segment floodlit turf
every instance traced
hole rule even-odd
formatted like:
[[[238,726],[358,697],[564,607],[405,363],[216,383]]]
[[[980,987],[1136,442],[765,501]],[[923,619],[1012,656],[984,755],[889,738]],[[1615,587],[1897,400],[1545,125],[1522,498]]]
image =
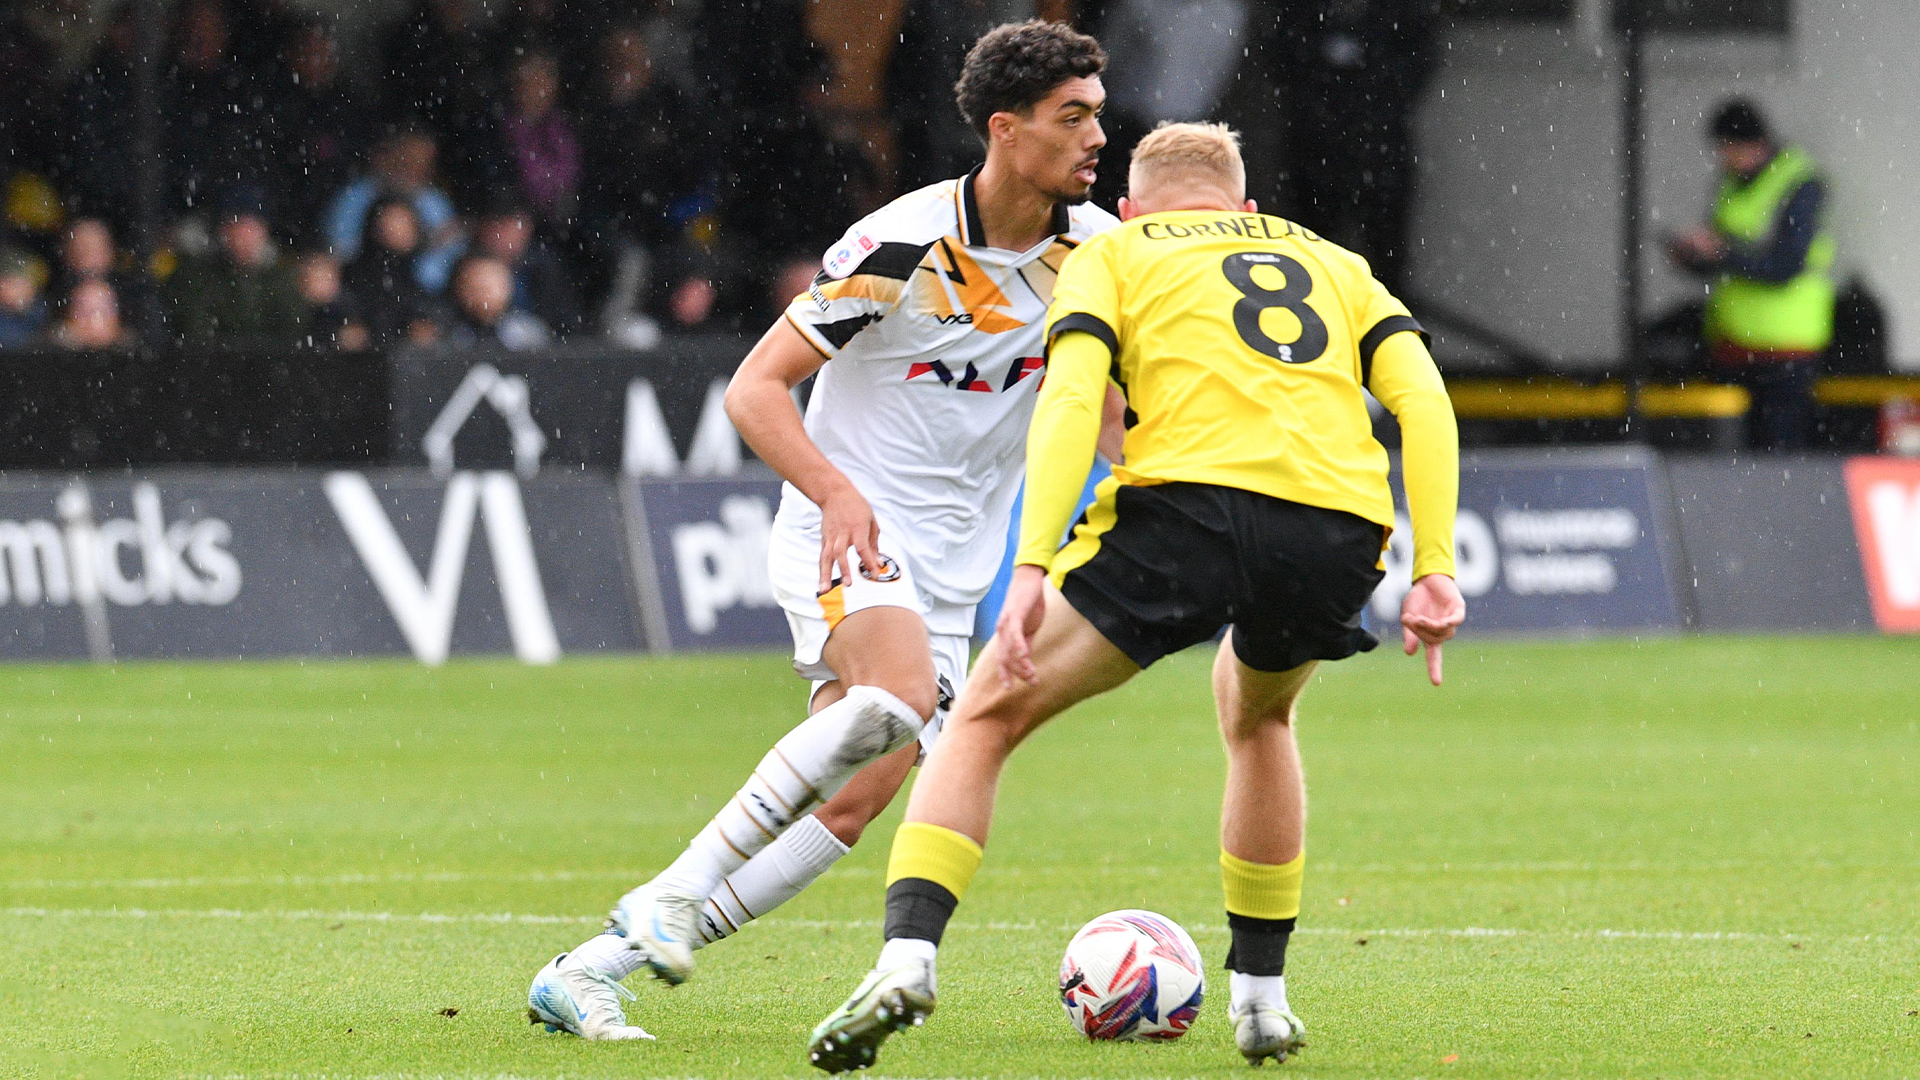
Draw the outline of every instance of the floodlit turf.
[[[0,669],[0,1075],[803,1077],[806,1032],[850,990],[877,948],[881,869],[897,812],[810,894],[701,957],[695,981],[675,991],[641,983],[633,1016],[661,1038],[652,1044],[589,1045],[529,1029],[522,1017],[527,979],[546,958],[577,943],[622,890],[668,859],[795,716],[803,690],[776,655],[574,660],[546,670],[471,661],[432,671],[394,662]],[[1301,730],[1313,793],[1306,910],[1290,959],[1294,1004],[1310,1026],[1310,1046],[1279,1077],[1915,1077],[1920,1061],[1920,640],[1778,638],[1452,646],[1445,690],[1425,688],[1418,664],[1383,652],[1326,669],[1304,703]],[[943,950],[941,1009],[929,1027],[891,1042],[875,1073],[898,1076],[1225,1076],[1241,1074],[1219,979],[1188,1038],[1165,1047],[1076,1043],[1053,996],[1058,951],[1081,921],[1112,907],[1149,906],[1184,922],[1216,965],[1226,948],[1213,840],[1222,763],[1206,700],[1204,652],[1179,657],[1043,732],[1015,759],[989,855]]]

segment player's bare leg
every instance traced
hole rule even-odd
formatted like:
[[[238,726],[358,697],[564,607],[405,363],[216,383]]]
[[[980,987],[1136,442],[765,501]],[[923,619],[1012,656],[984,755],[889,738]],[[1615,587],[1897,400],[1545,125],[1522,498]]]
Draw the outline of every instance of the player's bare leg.
[[[1078,702],[1121,685],[1141,670],[1104,637],[1049,584],[1045,591],[1045,615],[1032,643],[1036,682],[1009,682],[1001,677],[1003,642],[998,634],[984,648],[943,732],[911,795],[905,821],[943,827],[985,845],[1000,773],[1013,750],[1039,726]]]
[[[1286,946],[1298,914],[1306,812],[1306,791],[1293,726],[1296,702],[1316,665],[1312,662],[1279,673],[1262,672],[1242,664],[1234,652],[1231,631],[1216,655],[1212,682],[1229,764],[1221,820],[1222,870],[1233,942],[1228,958],[1231,984],[1230,1013],[1239,1050],[1255,1066],[1270,1057],[1281,1062],[1303,1045],[1304,1027],[1287,1004],[1283,974]]]
[[[1028,734],[1075,703],[1123,684],[1140,670],[1048,584],[1043,592],[1044,613],[1032,640],[1032,681],[1004,678],[1009,641],[1000,633],[987,645],[915,787],[890,862],[886,944],[875,967],[845,1004],[816,1027],[809,1049],[811,1063],[833,1074],[871,1065],[880,1045],[893,1033],[922,1023],[933,1010],[938,988],[933,960],[941,934],[980,859],[990,824],[998,779],[1010,754]]]
[[[700,913],[715,890],[791,827],[810,820],[812,812],[841,791],[867,765],[914,742],[937,706],[939,692],[927,630],[918,612],[896,607],[871,607],[848,614],[833,630],[822,655],[845,687],[842,698],[819,709],[775,744],[739,791],[664,872],[620,900],[608,922],[639,953],[656,976],[675,985],[692,974],[694,944],[700,937]]]

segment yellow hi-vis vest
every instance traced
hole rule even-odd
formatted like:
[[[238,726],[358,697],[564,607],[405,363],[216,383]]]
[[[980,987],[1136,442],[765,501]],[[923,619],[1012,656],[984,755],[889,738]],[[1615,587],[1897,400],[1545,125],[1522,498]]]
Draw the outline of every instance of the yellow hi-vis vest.
[[[1705,337],[1709,344],[1726,344],[1757,351],[1824,352],[1832,339],[1836,290],[1831,274],[1836,252],[1834,239],[1823,223],[1819,225],[1800,274],[1780,285],[1723,273],[1712,287],[1705,309]],[[1798,148],[1781,149],[1756,177],[1743,183],[1732,176],[1724,180],[1715,205],[1713,225],[1721,234],[1737,242],[1755,243],[1766,238],[1791,195],[1817,172],[1812,161]]]

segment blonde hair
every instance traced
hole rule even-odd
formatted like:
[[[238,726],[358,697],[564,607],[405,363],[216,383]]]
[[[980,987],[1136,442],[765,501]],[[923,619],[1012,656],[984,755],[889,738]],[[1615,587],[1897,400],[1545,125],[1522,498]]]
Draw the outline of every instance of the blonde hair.
[[[1136,198],[1148,190],[1177,179],[1192,180],[1216,186],[1236,201],[1245,199],[1245,166],[1241,156],[1239,134],[1224,124],[1215,122],[1163,122],[1137,144],[1133,151],[1129,174],[1129,192]]]

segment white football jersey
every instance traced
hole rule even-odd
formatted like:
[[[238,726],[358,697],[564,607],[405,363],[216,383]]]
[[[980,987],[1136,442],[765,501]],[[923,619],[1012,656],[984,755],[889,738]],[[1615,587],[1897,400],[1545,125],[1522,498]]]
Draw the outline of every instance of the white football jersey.
[[[1051,235],[1023,253],[987,247],[973,191],[975,173],[906,194],[858,222],[826,255],[810,292],[794,299],[785,316],[828,360],[816,377],[804,423],[811,439],[870,502],[882,527],[881,549],[902,549],[911,558],[920,590],[946,605],[974,605],[985,595],[1003,561],[1010,513],[1022,477],[1027,430],[1044,370],[1043,328],[1057,273],[1068,253],[1089,236],[1118,224],[1116,217],[1092,205],[1057,206]],[[790,484],[785,487],[776,525],[818,534],[819,509]]]

